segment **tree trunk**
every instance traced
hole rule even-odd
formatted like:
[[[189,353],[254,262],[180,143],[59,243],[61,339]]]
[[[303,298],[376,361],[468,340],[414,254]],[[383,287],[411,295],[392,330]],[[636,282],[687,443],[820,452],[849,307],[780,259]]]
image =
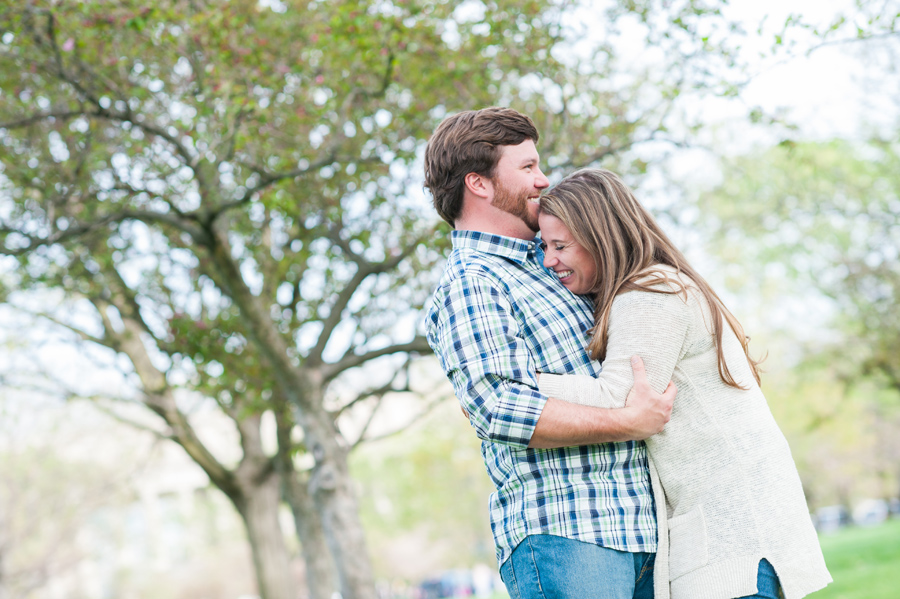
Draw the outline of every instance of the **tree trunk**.
[[[324,529],[314,502],[308,491],[308,481],[302,480],[299,475],[291,473],[285,482],[286,497],[292,511],[297,535],[300,542],[306,568],[307,583],[311,599],[330,599],[338,589],[336,569],[332,560]]]
[[[278,449],[275,459],[276,468],[281,478],[283,498],[291,508],[293,516],[296,534],[300,544],[306,568],[306,579],[310,599],[331,599],[339,588],[337,581],[337,570],[332,560],[322,525],[314,502],[308,489],[309,475],[305,472],[297,472],[293,463],[294,444],[291,438],[295,422],[292,416],[293,411],[288,398],[280,392],[276,397],[273,413],[275,414]]]
[[[111,298],[120,314],[124,325],[124,331],[118,334],[110,322],[106,301],[97,298],[93,300],[103,321],[107,336],[116,350],[128,356],[141,380],[146,397],[143,403],[166,421],[172,430],[171,438],[182,446],[191,458],[204,469],[213,484],[229,497],[244,520],[251,547],[260,596],[264,599],[295,599],[289,559],[278,517],[280,502],[280,479],[272,464],[272,460],[263,453],[259,428],[260,418],[258,414],[238,418],[231,414],[240,432],[243,458],[234,472],[222,466],[197,436],[186,416],[179,410],[174,394],[163,373],[154,366],[141,338],[144,326],[135,307],[127,299],[124,284],[119,289],[112,288]]]
[[[318,413],[319,422],[310,428],[308,416],[304,427],[311,450],[315,459],[315,465],[309,486],[318,512],[331,553],[338,568],[342,599],[376,599],[374,581],[363,528],[358,516],[358,507],[349,473],[346,450],[338,444],[339,436],[327,413]],[[318,436],[324,431],[333,431],[330,435]]]
[[[234,502],[245,523],[251,549],[261,599],[296,599],[297,595],[291,575],[290,562],[278,516],[280,497],[278,476],[272,472],[264,482],[260,481],[255,485],[245,487],[241,498]]]
[[[340,444],[341,437],[332,416],[324,407],[323,401],[326,382],[320,370],[300,370],[291,360],[287,341],[274,325],[267,309],[249,289],[232,257],[225,224],[218,220],[211,235],[210,256],[217,270],[217,283],[240,309],[241,317],[249,337],[272,367],[274,377],[284,396],[297,410],[297,416],[304,433],[304,441],[316,460],[310,483],[310,494],[313,498],[338,572],[343,599],[375,599],[374,579],[347,465],[347,451]]]

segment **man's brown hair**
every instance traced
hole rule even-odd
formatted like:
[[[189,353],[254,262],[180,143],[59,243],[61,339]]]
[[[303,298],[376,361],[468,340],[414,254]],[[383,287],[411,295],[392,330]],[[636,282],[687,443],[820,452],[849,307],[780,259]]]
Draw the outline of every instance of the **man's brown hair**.
[[[536,127],[529,117],[509,108],[491,107],[479,110],[461,112],[445,119],[437,128],[427,144],[425,155],[425,187],[430,190],[435,208],[439,215],[452,226],[461,214],[466,174],[473,173],[492,179],[502,146],[521,144],[528,139],[537,142],[539,137]]]

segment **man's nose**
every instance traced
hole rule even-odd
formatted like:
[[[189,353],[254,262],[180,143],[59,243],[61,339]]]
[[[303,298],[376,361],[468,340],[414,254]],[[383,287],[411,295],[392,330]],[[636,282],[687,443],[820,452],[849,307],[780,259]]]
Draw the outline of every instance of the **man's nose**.
[[[535,187],[539,189],[543,189],[549,187],[549,181],[540,169],[538,169],[537,176],[535,180]]]

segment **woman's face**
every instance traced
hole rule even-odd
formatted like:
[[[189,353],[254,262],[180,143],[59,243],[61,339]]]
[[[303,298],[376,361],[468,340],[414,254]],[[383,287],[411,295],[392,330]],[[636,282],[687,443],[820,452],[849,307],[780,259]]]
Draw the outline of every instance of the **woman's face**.
[[[596,271],[595,263],[587,251],[575,241],[570,232],[560,219],[543,212],[539,215],[540,230],[545,252],[544,266],[554,271],[563,285],[575,294],[586,294],[590,292],[593,284]]]

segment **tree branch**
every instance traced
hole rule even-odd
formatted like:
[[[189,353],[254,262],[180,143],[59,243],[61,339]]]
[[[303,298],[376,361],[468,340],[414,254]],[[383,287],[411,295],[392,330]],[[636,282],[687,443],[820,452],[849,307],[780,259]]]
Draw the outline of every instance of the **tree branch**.
[[[411,392],[408,375],[411,358],[408,357],[401,366],[399,366],[385,384],[377,388],[367,390],[361,393],[355,398],[337,410],[336,418],[361,402],[373,397],[383,398],[388,393],[398,393]],[[407,375],[406,384],[402,386],[394,386],[394,382],[399,374],[406,371]]]
[[[434,234],[435,227],[431,228],[410,243],[398,254],[380,262],[371,262],[353,251],[349,243],[340,236],[340,229],[342,225],[339,221],[331,230],[329,239],[344,251],[358,266],[358,270],[351,279],[343,288],[332,305],[328,316],[325,320],[315,347],[308,353],[307,362],[314,367],[322,363],[322,354],[335,328],[340,324],[344,310],[359,287],[365,279],[372,275],[388,272],[392,270],[413,253],[420,243]]]
[[[434,399],[428,403],[422,411],[402,426],[392,431],[376,436],[367,438],[361,435],[352,446],[352,450],[361,444],[385,439],[398,434],[406,430],[412,425],[426,416],[436,407],[452,395],[443,395]]]
[[[227,494],[240,492],[233,472],[221,464],[200,439],[187,417],[179,408],[164,374],[153,365],[146,347],[140,337],[146,330],[146,325],[134,312],[135,308],[128,296],[129,290],[113,288],[109,304],[104,300],[96,298],[92,300],[103,318],[108,334],[121,352],[129,358],[140,381],[144,397],[142,403],[168,424],[172,431],[171,436],[206,473],[213,482]],[[105,312],[108,305],[115,306],[119,312],[125,328],[122,332],[109,330],[108,319]],[[116,285],[125,285],[119,278]]]
[[[322,363],[322,356],[325,348],[334,330],[341,323],[343,311],[356,291],[366,278],[374,272],[360,265],[351,280],[346,283],[339,293],[327,317],[323,323],[323,328],[318,337],[316,344],[307,355],[307,364],[314,367]]]
[[[227,140],[227,145],[228,149],[224,157],[218,161],[217,166],[225,162],[231,162],[235,155],[236,149],[237,137],[243,122],[252,112],[252,110],[245,110],[244,107],[240,107],[235,116],[232,126],[232,130]]]
[[[17,310],[23,312],[37,318],[41,318],[76,334],[81,340],[93,343],[111,349],[115,349],[109,340],[91,335],[83,330],[62,321],[44,312],[34,311],[28,309],[20,306],[13,306]]]
[[[869,35],[846,38],[827,40],[813,46],[806,51],[807,56],[820,49],[828,46],[837,45],[842,45],[865,42],[878,39],[889,38],[895,36],[900,36],[900,31],[885,31],[885,32],[870,34]]]
[[[63,110],[40,112],[21,119],[0,123],[0,129],[12,129],[26,127],[50,119],[56,119],[67,120],[81,117],[94,118],[118,122],[126,122],[148,134],[163,139],[174,147],[176,151],[185,161],[186,165],[196,172],[196,159],[184,145],[174,136],[170,134],[163,128],[137,119],[130,109],[123,111],[115,111],[103,108],[96,99],[96,105],[93,109],[82,108],[78,110]],[[62,77],[68,84],[75,85],[72,81]],[[95,99],[88,98],[93,104]]]
[[[0,227],[0,234],[16,233],[29,240],[29,244],[26,248],[9,249],[0,247],[0,255],[19,256],[30,252],[39,247],[57,244],[86,235],[109,224],[121,222],[128,220],[136,220],[147,223],[153,223],[157,222],[169,225],[189,234],[193,238],[199,241],[204,241],[207,237],[201,228],[194,227],[187,223],[185,218],[180,218],[175,215],[146,210],[132,210],[128,209],[107,215],[89,223],[82,223],[76,224],[63,231],[58,232],[45,238],[38,238],[8,227]]]
[[[397,368],[386,384],[376,389],[370,390],[359,395],[353,400],[344,406],[338,411],[337,416],[338,416],[362,401],[374,397],[378,398],[376,404],[370,412],[356,440],[351,446],[354,447],[364,440],[367,433],[378,411],[383,404],[385,396],[389,393],[411,393],[409,368],[413,358],[408,356],[404,363]],[[401,386],[394,386],[394,382],[401,372],[405,372],[405,384]]]
[[[430,354],[432,351],[424,336],[416,336],[414,339],[406,343],[396,344],[379,349],[370,351],[363,354],[353,354],[345,355],[342,359],[335,363],[327,364],[322,367],[323,376],[325,381],[333,380],[339,374],[347,370],[361,365],[376,358],[397,353],[408,352],[424,354]]]
[[[147,133],[158,137],[170,143],[184,160],[186,165],[197,173],[195,161],[197,157],[193,156],[186,146],[160,126],[144,122],[136,118],[126,103],[126,111],[113,111],[103,108],[98,97],[83,86],[78,78],[66,71],[56,37],[56,33],[54,25],[55,19],[52,13],[48,11],[47,40],[54,56],[56,69],[55,76],[65,83],[69,84],[81,97],[95,107],[94,112],[83,111],[87,114],[96,117],[121,122],[127,122]],[[82,68],[86,71],[90,71],[87,65],[81,64]]]
[[[91,401],[94,407],[116,421],[141,431],[147,432],[162,440],[178,442],[172,434],[157,430],[147,425],[138,422],[123,416],[112,409],[102,405],[97,401],[103,398],[97,396],[87,397],[73,397],[66,398],[69,399],[79,399]]]
[[[52,119],[68,120],[90,115],[89,111],[81,109],[79,110],[65,110],[37,113],[27,117],[16,120],[5,122],[0,122],[0,129],[14,129],[27,127],[45,120]]]

